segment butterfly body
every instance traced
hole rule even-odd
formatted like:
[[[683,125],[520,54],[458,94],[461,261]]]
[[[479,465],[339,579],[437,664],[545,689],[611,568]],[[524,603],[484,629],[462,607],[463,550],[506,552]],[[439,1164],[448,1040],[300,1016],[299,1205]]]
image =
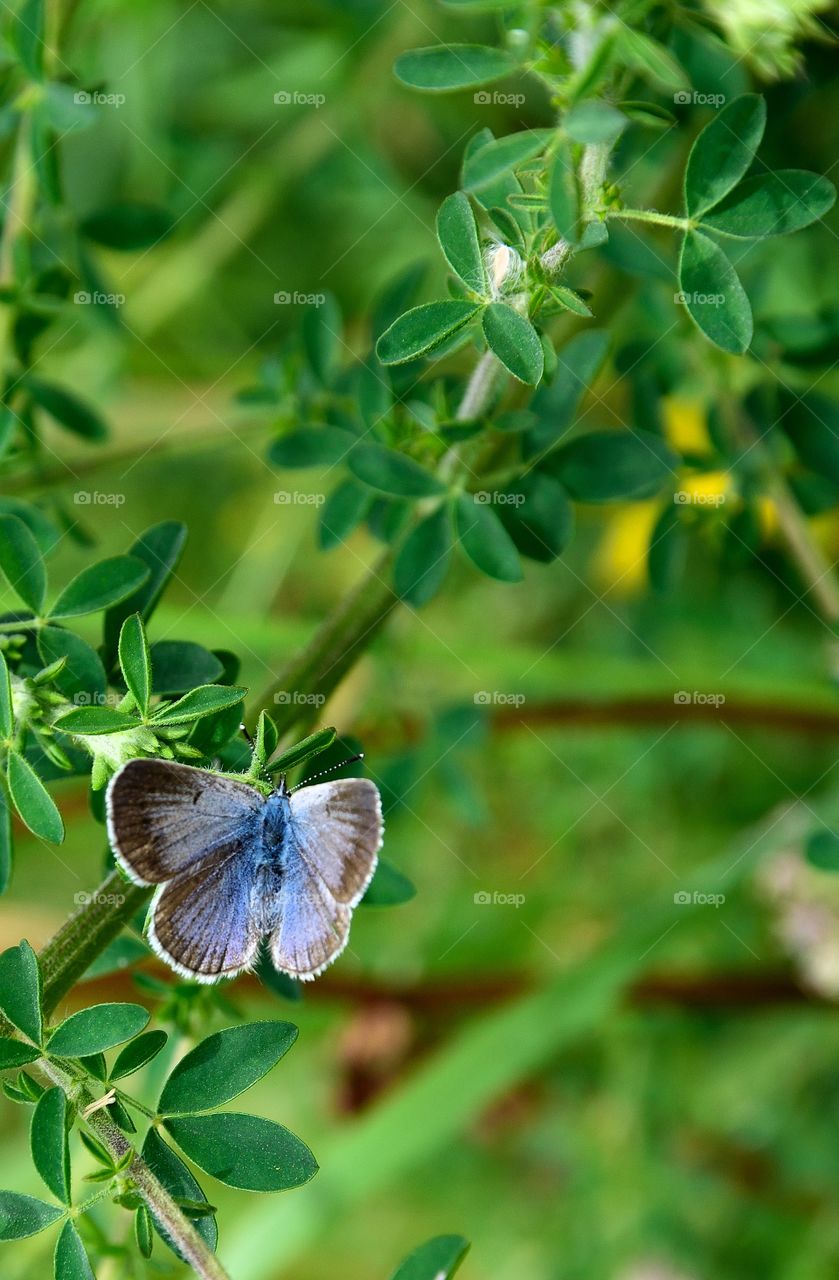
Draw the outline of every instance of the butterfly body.
[[[134,882],[158,885],[149,911],[148,942],[177,972],[206,983],[237,974],[254,963],[261,940],[266,939],[273,964],[282,971],[305,981],[318,975],[346,946],[352,911],[372,878],[382,837],[381,805],[377,788],[366,779],[342,779],[289,793],[283,784],[268,797],[238,779],[156,759],[131,760],[111,779],[106,799],[109,836],[118,862]]]

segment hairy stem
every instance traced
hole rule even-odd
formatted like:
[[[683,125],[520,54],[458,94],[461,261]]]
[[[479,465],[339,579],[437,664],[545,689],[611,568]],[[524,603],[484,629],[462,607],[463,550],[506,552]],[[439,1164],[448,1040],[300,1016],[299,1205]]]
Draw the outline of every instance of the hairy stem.
[[[101,1108],[82,1117],[86,1125],[117,1162],[134,1152],[123,1174],[134,1183],[137,1191],[157,1221],[201,1280],[229,1280],[228,1273],[175,1201],[121,1131],[112,1121],[105,1110]],[[38,1069],[73,1101],[81,1113],[95,1101],[84,1082],[49,1058],[41,1058],[37,1064]]]
[[[664,214],[651,210],[619,209],[621,210],[608,210],[605,214],[606,218],[636,221],[686,230],[692,225],[689,219],[673,215]]]

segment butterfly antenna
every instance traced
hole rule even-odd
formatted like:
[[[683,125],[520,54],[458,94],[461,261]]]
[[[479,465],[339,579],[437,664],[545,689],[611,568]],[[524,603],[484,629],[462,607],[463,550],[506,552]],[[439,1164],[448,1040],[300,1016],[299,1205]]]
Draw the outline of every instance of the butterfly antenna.
[[[326,769],[309,776],[305,780],[289,790],[289,795],[304,785],[308,785],[318,778],[325,776],[349,765],[355,763],[364,759],[364,753],[359,753]]]

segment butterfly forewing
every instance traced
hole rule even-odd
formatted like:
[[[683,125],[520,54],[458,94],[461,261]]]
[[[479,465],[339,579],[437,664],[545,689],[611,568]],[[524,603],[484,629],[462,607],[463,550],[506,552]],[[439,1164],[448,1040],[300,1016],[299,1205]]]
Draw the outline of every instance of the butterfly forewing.
[[[188,766],[157,759],[133,759],[120,770],[109,785],[106,802],[109,834],[114,853],[131,879],[144,884],[161,884],[194,867],[197,863],[238,838],[245,839],[255,829],[265,800],[253,787]]]
[[[291,798],[291,822],[288,835],[289,855],[294,848],[310,874],[319,879],[337,903],[353,906],[360,900],[375,871],[378,851],[382,843],[383,825],[379,792],[369,779],[343,779],[300,789]]]

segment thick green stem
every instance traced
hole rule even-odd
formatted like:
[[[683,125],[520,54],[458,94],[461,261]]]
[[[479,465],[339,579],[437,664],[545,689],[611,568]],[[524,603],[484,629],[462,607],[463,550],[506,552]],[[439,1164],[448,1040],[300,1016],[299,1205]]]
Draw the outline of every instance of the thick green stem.
[[[203,1280],[229,1280],[228,1274],[216,1256],[128,1140],[112,1121],[104,1108],[83,1113],[96,1101],[84,1082],[49,1058],[41,1058],[36,1065],[42,1074],[72,1099],[92,1133],[105,1147],[117,1163],[133,1153],[123,1175],[131,1180],[150,1211],[196,1274]]]

